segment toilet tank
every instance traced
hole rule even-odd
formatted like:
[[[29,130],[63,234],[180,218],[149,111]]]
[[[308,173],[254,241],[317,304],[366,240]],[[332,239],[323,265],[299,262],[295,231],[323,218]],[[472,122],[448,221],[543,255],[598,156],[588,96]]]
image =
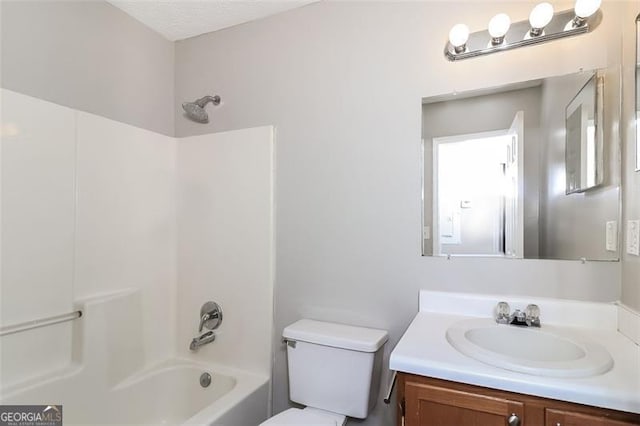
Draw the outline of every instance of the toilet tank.
[[[369,412],[375,404],[379,389],[382,364],[382,347],[388,339],[387,331],[382,330],[304,319],[285,327],[282,335],[287,342],[287,351],[290,399],[297,403],[356,418],[366,418]]]

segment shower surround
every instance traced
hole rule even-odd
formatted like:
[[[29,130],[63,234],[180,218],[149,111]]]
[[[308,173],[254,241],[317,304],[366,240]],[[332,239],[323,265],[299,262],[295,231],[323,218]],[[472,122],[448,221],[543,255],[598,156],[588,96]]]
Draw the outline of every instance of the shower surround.
[[[256,421],[268,415],[268,390],[271,371],[273,210],[272,205],[273,132],[270,126],[188,138],[176,139],[2,89],[2,187],[2,270],[0,323],[4,326],[82,309],[82,318],[0,337],[0,403],[56,403],[64,403],[65,423],[87,423],[82,406],[103,401],[120,415],[104,421],[115,423],[139,423],[135,411],[127,408],[126,402],[149,392],[148,408],[158,410],[147,422],[165,420],[175,423],[196,419],[198,423],[214,424],[240,412],[251,413]],[[225,312],[225,321],[217,331],[217,340],[195,352],[188,351],[189,340],[197,334],[200,304],[212,299],[220,303]],[[197,381],[204,370],[213,376],[213,385],[205,390]],[[186,395],[185,403],[164,401],[174,393],[177,385]]]

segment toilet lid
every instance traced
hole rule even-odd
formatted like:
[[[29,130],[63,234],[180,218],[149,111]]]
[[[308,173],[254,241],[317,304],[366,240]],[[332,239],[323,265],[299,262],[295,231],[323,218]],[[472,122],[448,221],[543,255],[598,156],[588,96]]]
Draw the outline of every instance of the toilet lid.
[[[336,414],[324,412],[319,410],[291,408],[271,418],[260,424],[260,426],[278,426],[282,425],[311,426],[341,426],[344,422],[345,417]]]

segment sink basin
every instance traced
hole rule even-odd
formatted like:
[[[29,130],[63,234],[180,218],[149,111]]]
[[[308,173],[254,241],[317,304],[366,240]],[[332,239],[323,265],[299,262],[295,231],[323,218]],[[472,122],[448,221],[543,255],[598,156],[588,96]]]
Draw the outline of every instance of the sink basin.
[[[489,365],[513,371],[535,375],[553,377],[586,377],[602,374],[613,368],[613,360],[604,347],[567,330],[544,324],[541,328],[500,325],[491,319],[470,319],[461,321],[451,326],[446,333],[447,341],[461,353]]]

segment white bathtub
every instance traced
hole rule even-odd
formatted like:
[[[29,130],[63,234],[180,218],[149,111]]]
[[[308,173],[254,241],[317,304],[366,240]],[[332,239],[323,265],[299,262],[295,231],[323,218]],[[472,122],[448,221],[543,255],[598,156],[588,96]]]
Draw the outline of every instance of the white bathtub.
[[[74,367],[59,372],[43,380],[4,392],[0,403],[9,405],[20,404],[62,404],[64,424],[91,425],[203,425],[246,426],[258,424],[267,417],[266,403],[268,396],[268,381],[264,377],[227,369],[221,366],[197,364],[189,361],[176,359],[161,364],[133,376],[113,387],[109,388],[83,373],[82,368]],[[199,382],[200,375],[206,371],[212,378],[211,384],[204,389]]]
[[[176,358],[149,365],[138,328],[133,325],[138,303],[135,292],[121,292],[117,294],[81,302],[77,306],[85,312],[81,319],[40,329],[50,333],[57,333],[65,327],[72,327],[72,355],[68,367],[37,375],[21,382],[0,387],[0,405],[63,405],[63,425],[200,425],[245,426],[257,425],[268,417],[269,377],[208,362],[203,362],[197,357],[206,358],[204,353],[189,354],[193,359]],[[30,339],[29,331],[0,343],[19,346],[21,339]],[[212,376],[211,384],[205,388],[200,385],[200,376],[206,372]]]

